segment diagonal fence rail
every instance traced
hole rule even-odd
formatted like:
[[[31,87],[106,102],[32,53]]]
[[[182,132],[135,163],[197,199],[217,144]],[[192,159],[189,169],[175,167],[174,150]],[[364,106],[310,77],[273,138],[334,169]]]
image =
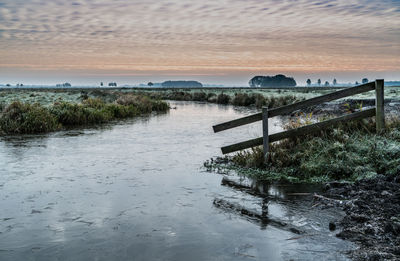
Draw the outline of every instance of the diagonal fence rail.
[[[268,154],[269,143],[292,137],[314,133],[332,126],[336,126],[342,122],[350,120],[356,120],[376,116],[376,128],[378,132],[384,129],[385,124],[384,115],[384,80],[376,80],[376,81],[327,94],[285,106],[276,108],[269,110],[265,106],[262,112],[213,126],[214,132],[218,132],[241,126],[263,120],[263,137],[245,141],[227,146],[221,148],[223,154],[225,154],[253,147],[263,145],[264,155]],[[281,115],[285,115],[304,108],[346,97],[366,92],[373,90],[376,92],[376,98],[375,107],[367,110],[345,115],[340,117],[278,133],[270,135],[268,133],[268,118]]]

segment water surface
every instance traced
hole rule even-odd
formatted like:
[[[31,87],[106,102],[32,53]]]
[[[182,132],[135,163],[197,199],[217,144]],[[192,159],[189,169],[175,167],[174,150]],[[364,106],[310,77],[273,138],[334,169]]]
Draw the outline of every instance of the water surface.
[[[344,253],[351,245],[336,238],[328,229],[327,223],[334,213],[317,211],[305,197],[289,197],[287,192],[301,189],[290,187],[268,187],[267,192],[274,196],[270,199],[254,196],[228,186],[221,186],[222,175],[203,171],[203,162],[213,156],[219,156],[221,146],[260,136],[261,124],[255,124],[216,134],[212,133],[212,125],[255,112],[247,109],[236,110],[232,107],[188,102],[172,102],[170,106],[178,108],[167,114],[139,118],[99,128],[66,131],[40,136],[5,137],[0,140],[0,260],[267,260],[346,260]],[[213,203],[217,198],[260,212],[263,204],[268,206],[268,215],[306,231],[308,236],[302,237],[288,230],[271,225],[263,224],[232,211],[216,207]],[[271,132],[280,131],[279,120],[270,120]]]

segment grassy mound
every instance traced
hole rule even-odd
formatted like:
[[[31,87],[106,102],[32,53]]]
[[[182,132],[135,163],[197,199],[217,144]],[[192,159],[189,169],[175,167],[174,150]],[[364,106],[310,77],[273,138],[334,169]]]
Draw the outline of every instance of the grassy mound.
[[[97,97],[96,99],[88,98],[81,103],[57,102],[49,107],[45,107],[38,104],[31,104],[18,102],[14,102],[9,105],[4,107],[0,115],[0,133],[9,134],[27,134],[51,132],[63,127],[74,126],[83,126],[93,124],[99,124],[108,122],[112,120],[128,118],[157,111],[158,112],[164,112],[169,109],[169,105],[162,101],[151,99],[145,96],[129,95],[118,98],[114,103],[107,103]]]
[[[0,130],[5,133],[12,134],[22,134],[43,133],[53,131],[57,129],[59,125],[55,116],[49,112],[49,110],[43,107],[38,104],[25,104],[17,101],[12,103],[4,108],[0,118]]]
[[[234,166],[239,167],[239,172],[261,179],[273,181],[307,182],[312,183],[325,182],[335,180],[342,180],[353,181],[376,176],[378,174],[394,174],[400,172],[400,118],[390,120],[386,133],[376,135],[372,119],[369,123],[355,122],[347,123],[339,127],[322,132],[315,136],[307,136],[295,139],[287,139],[277,143],[271,144],[268,163],[264,163],[262,148],[258,148],[238,153],[231,158]]]

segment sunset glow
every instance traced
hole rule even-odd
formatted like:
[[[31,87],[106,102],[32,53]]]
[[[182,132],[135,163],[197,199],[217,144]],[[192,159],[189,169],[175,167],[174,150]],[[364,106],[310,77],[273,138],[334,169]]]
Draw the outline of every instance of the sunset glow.
[[[51,0],[2,0],[0,4],[0,81],[30,80],[36,82],[47,76],[56,78],[73,77],[78,82],[84,83],[107,77],[131,83],[154,79],[197,79],[207,82],[233,83],[244,84],[250,75],[259,74],[285,73],[305,78],[309,75],[335,77],[351,80],[351,75],[400,79],[400,2],[395,0],[372,1],[368,0],[269,1],[253,0],[194,1],[180,0],[161,1],[81,0],[71,1]]]

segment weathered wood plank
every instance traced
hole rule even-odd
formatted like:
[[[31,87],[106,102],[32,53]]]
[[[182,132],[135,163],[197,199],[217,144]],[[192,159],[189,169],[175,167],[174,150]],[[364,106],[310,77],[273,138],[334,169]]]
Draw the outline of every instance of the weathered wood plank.
[[[223,154],[227,154],[233,152],[242,150],[258,146],[263,145],[263,138],[262,137],[258,138],[257,138],[234,144],[220,148]]]
[[[376,107],[376,130],[377,132],[381,132],[385,127],[384,105],[384,80],[376,80],[375,82],[376,96],[376,103],[375,101]]]
[[[263,146],[264,162],[267,162],[269,149],[269,140],[268,121],[268,107],[264,107],[262,108],[263,126]]]
[[[269,141],[270,143],[278,141],[287,138],[295,137],[299,136],[313,133],[319,131],[328,127],[336,126],[341,122],[351,120],[356,120],[365,118],[375,116],[375,108],[367,110],[345,115],[340,117],[317,123],[286,131],[270,135],[269,136]],[[221,148],[223,154],[225,154],[249,148],[257,146],[263,145],[263,138],[261,137],[250,140],[227,146]]]
[[[274,134],[270,135],[269,139],[271,143],[272,142],[278,141],[286,138],[290,138],[308,134],[316,132],[339,124],[342,122],[352,120],[357,120],[369,117],[375,116],[375,107],[370,109],[346,115],[332,119],[324,121],[294,129],[291,129],[287,131]]]
[[[269,110],[269,116],[271,117],[288,114],[294,111],[323,103],[358,94],[373,90],[375,89],[375,85],[372,81],[371,83],[369,83],[349,88],[335,92],[320,96],[309,99],[296,103],[281,107],[274,109]]]
[[[213,126],[214,133],[229,129],[237,127],[244,125],[262,120],[262,113],[258,113],[256,114],[255,114],[237,119],[220,124]]]
[[[297,110],[327,102],[345,97],[354,95],[373,90],[375,89],[375,85],[374,81],[369,83],[345,89],[324,95],[316,97],[289,105],[276,108],[270,109],[268,114],[269,118],[280,115],[285,115]],[[259,113],[230,121],[220,124],[213,126],[214,132],[218,132],[237,127],[255,122],[262,120],[262,113]]]

